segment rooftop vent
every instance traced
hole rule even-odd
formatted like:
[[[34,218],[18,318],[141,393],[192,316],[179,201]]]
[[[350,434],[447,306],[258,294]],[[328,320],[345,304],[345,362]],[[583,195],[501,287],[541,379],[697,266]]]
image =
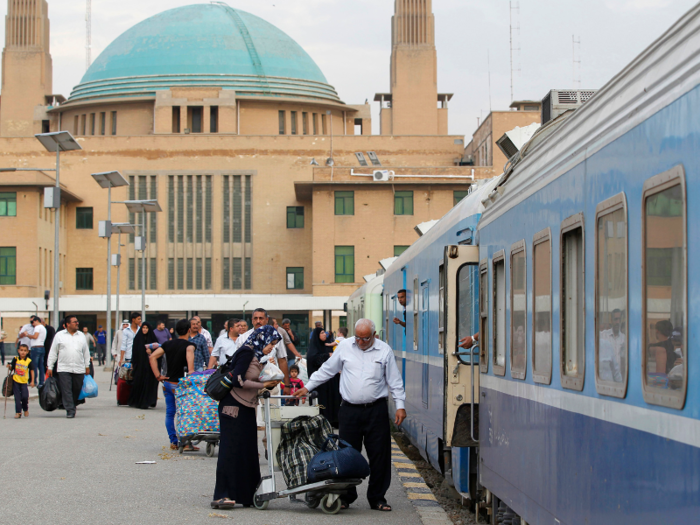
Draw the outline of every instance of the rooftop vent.
[[[543,125],[552,120],[561,114],[568,110],[578,108],[590,99],[596,92],[596,90],[551,90],[544,98],[542,102],[541,124]]]

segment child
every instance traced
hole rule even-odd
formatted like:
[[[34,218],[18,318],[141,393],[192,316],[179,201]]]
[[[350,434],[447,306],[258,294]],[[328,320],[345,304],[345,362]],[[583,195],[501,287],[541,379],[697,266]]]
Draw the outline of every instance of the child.
[[[338,329],[338,333],[336,338],[334,342],[335,344],[334,351],[337,346],[338,345],[347,338],[348,333],[348,329],[345,327],[341,327]]]
[[[290,377],[289,382],[291,386],[290,388],[284,390],[289,390],[289,395],[294,395],[298,391],[304,388],[304,384],[302,380],[298,378],[299,372],[299,368],[296,364],[289,367],[289,375]],[[287,406],[298,406],[298,400],[287,400]],[[303,401],[305,404],[305,399]]]
[[[23,408],[25,417],[28,417],[28,403],[29,393],[27,385],[29,381],[29,376],[31,371],[31,387],[35,386],[35,371],[30,358],[28,357],[29,353],[29,347],[25,344],[21,344],[18,348],[18,357],[14,358],[11,363],[6,366],[13,371],[13,391],[15,399],[16,414],[15,419],[21,418]]]

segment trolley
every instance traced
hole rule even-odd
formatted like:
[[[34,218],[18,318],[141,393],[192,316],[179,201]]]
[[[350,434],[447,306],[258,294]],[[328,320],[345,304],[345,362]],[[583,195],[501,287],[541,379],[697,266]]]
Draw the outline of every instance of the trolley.
[[[276,422],[276,428],[273,427],[270,403],[271,399],[285,400],[290,399],[301,399],[294,396],[287,396],[283,395],[273,396],[267,391],[262,394],[265,425],[267,437],[267,448],[266,452],[268,459],[269,475],[262,477],[254,497],[254,505],[257,509],[264,510],[268,508],[270,501],[294,495],[305,494],[307,507],[314,509],[320,507],[323,512],[329,514],[336,514],[340,511],[342,504],[340,497],[351,487],[357,486],[362,483],[362,479],[329,480],[303,485],[295,488],[278,491],[275,476],[275,456],[274,452],[275,444],[279,442],[279,437],[274,437],[280,432],[281,422]],[[310,406],[317,393],[313,392],[308,397]]]

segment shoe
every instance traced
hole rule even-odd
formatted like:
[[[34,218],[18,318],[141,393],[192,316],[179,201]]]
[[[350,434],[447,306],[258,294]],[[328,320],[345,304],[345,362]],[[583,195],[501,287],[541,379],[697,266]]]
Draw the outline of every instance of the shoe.
[[[24,416],[25,418],[29,417],[29,415],[28,411],[24,411]]]
[[[178,450],[179,448],[177,444],[171,443],[170,448],[172,450]]]
[[[66,418],[75,418],[76,413],[67,413]]]

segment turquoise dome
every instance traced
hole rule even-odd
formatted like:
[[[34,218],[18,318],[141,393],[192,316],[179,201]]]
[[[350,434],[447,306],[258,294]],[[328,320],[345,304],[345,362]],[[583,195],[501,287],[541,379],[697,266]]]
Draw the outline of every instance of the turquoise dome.
[[[339,102],[338,95],[311,57],[290,37],[274,26],[255,16],[220,3],[190,5],[166,11],[145,20],[128,30],[111,43],[94,62],[71,94],[69,101],[99,98],[154,96],[156,91],[185,86],[212,86],[235,90],[238,95],[326,99]]]

